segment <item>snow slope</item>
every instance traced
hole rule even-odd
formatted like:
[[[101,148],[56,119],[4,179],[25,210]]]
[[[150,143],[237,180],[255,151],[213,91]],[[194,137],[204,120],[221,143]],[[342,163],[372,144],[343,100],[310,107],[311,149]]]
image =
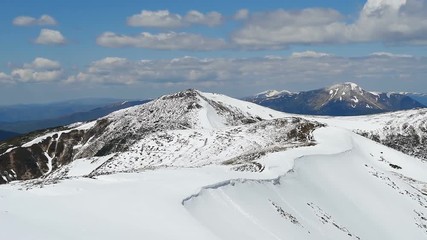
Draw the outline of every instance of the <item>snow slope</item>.
[[[427,161],[427,150],[426,146],[427,138],[427,109],[423,108],[424,109],[418,109],[381,114],[367,116],[328,118],[314,118],[312,119],[322,122],[331,126],[337,126],[343,128],[350,129],[353,131],[380,143],[425,161]]]
[[[304,116],[292,116],[220,95],[200,93],[188,100],[171,103],[165,98],[144,107],[123,110],[106,117],[112,124],[107,126],[104,132],[81,144],[76,150],[85,149],[106,136],[112,136],[114,129],[125,132],[122,127],[126,125],[138,132],[140,120],[145,127],[156,124],[155,119],[140,115],[154,109],[160,110],[164,107],[162,116],[168,116],[171,123],[184,123],[185,128],[166,128],[150,132],[128,146],[124,151],[75,159],[72,163],[48,174],[52,181],[16,181],[0,187],[0,233],[6,239],[142,239],[362,239],[427,239],[427,165],[420,160],[356,134],[354,130],[373,131],[406,122],[389,115],[378,115],[374,117],[341,118]],[[415,120],[418,112],[402,112],[401,115]],[[194,106],[185,116],[180,109]],[[96,124],[88,127],[85,131],[96,129]],[[291,131],[299,127],[297,132],[304,133],[300,136]],[[417,123],[425,119],[422,114]],[[316,122],[329,125],[324,127]]]

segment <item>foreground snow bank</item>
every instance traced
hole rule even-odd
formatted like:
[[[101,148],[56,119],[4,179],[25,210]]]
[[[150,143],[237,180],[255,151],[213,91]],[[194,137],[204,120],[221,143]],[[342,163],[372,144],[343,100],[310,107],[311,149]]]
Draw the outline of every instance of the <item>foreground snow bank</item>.
[[[99,176],[94,179],[81,177],[62,181],[58,184],[26,189],[26,185],[20,182],[0,186],[0,232],[5,239],[64,239],[266,239],[427,239],[425,224],[427,201],[421,192],[427,179],[427,167],[418,160],[354,134],[348,130],[332,127],[317,129],[313,134],[318,145],[267,154],[257,161],[266,166],[262,173],[236,172],[225,166],[210,166],[199,168],[160,169],[138,173],[127,173]]]

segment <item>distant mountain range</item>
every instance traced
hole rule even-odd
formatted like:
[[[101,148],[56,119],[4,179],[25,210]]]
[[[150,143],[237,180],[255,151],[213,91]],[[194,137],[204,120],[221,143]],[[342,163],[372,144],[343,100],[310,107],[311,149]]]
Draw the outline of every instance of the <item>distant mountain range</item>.
[[[14,137],[19,135],[19,133],[12,132],[0,130],[0,141],[1,141]]]
[[[362,115],[425,107],[427,104],[427,94],[409,93],[379,93],[366,91],[354,83],[343,83],[320,89],[302,92],[296,92],[269,90],[244,99],[251,102],[277,110],[290,113],[318,115],[346,116],[347,115]],[[134,101],[125,101],[121,100],[104,98],[105,99],[84,99],[47,104],[27,105],[0,106],[0,141],[22,134],[38,130],[67,125],[77,122],[83,122],[99,118],[115,111],[148,102],[150,100]]]
[[[57,118],[59,117],[76,113],[89,111],[93,109],[120,102],[127,101],[122,99],[104,98],[87,98],[83,99],[79,99],[57,102],[42,104],[22,104],[14,105],[0,106],[0,122],[9,122],[28,121],[50,119]]]
[[[5,137],[1,140],[15,136],[18,134],[22,134],[30,132],[37,130],[67,125],[72,123],[79,122],[83,122],[99,118],[104,116],[112,112],[122,109],[141,104],[142,104],[147,102],[151,100],[141,100],[137,101],[124,101],[120,102],[112,103],[91,109],[87,111],[76,112],[72,112],[62,116],[46,119],[39,119],[28,121],[4,122],[0,122],[0,129],[8,132],[12,132],[15,134],[4,134]],[[57,113],[66,111],[57,107],[55,111]],[[70,105],[74,109],[80,109],[82,106],[77,106],[73,107]],[[101,103],[103,101],[99,101],[97,105]],[[47,105],[43,107],[48,109]],[[37,118],[41,118],[39,114]]]
[[[343,83],[334,85],[326,88],[301,92],[295,92],[270,90],[258,94],[254,96],[243,99],[248,101],[280,111],[284,112],[300,114],[323,115],[340,116],[363,115],[410,109],[421,108],[426,106],[413,98],[411,97],[415,94],[403,93],[386,93],[370,92],[363,89],[359,86],[353,83]],[[423,95],[418,95],[419,99],[423,99]]]
[[[399,93],[407,96],[408,96],[419,102],[424,105],[427,106],[427,94],[419,93],[409,93],[405,92],[403,93]]]

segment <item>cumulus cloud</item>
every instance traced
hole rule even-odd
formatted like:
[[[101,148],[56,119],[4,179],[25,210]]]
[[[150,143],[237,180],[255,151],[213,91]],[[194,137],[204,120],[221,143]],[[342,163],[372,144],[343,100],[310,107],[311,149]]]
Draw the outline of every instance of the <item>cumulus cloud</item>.
[[[200,35],[182,32],[180,33],[173,32],[154,34],[144,32],[138,35],[131,36],[127,35],[122,35],[111,32],[106,32],[97,37],[97,44],[106,47],[133,47],[162,50],[196,50],[205,51],[221,49],[225,48],[227,45],[223,39],[217,39],[207,38]]]
[[[345,25],[339,22],[342,17],[340,13],[331,9],[306,9],[298,11],[288,11],[280,9],[271,12],[253,13],[250,17],[244,27],[233,34],[232,39],[237,45],[258,48],[281,48],[290,44],[297,43],[319,43],[335,41],[341,41],[339,34]]]
[[[233,18],[236,20],[246,20],[249,16],[249,10],[247,9],[241,9],[239,10],[235,13],[235,14]]]
[[[19,16],[13,19],[13,25],[18,26],[32,26],[37,25],[41,26],[48,25],[57,25],[57,21],[52,17],[46,14],[41,16],[38,19],[30,16]]]
[[[37,57],[30,63],[23,64],[23,66],[18,68],[12,69],[10,76],[13,81],[22,82],[49,82],[57,80],[63,75],[63,71],[59,62],[44,58]]]
[[[38,57],[34,59],[32,63],[23,64],[25,68],[42,69],[57,69],[61,68],[61,66],[59,62],[44,58]]]
[[[355,21],[349,23],[348,19],[335,10],[331,9],[310,8],[297,11],[290,11],[281,9],[273,11],[253,13],[248,15],[245,25],[233,34],[232,39],[236,44],[250,48],[284,48],[292,44],[338,43],[365,42],[379,41],[387,43],[396,43],[427,44],[427,21],[425,17],[427,14],[427,7],[426,0],[392,0],[388,1],[380,0],[368,0]]]
[[[368,87],[376,85],[398,86],[406,90],[408,81],[421,84],[425,81],[425,68],[427,64],[427,58],[384,56],[380,57],[370,56],[353,58],[336,56],[325,53],[305,52],[304,54],[298,53],[288,57],[284,56],[271,56],[263,58],[229,59],[221,58],[203,59],[191,57],[186,57],[166,60],[149,60],[135,61],[123,58],[109,57],[94,62],[86,69],[68,78],[68,82],[77,83],[75,82],[106,84],[151,84],[151,86],[177,86],[181,88],[192,87],[203,87],[208,86],[229,89],[233,88],[248,92],[252,89],[260,90],[274,88],[280,88],[286,85],[299,86],[306,84],[305,88],[312,88],[316,86],[324,86],[338,82],[353,81]],[[316,57],[322,56],[322,62]]]
[[[66,39],[62,34],[61,32],[55,30],[47,29],[41,29],[40,33],[36,40],[35,39],[35,43],[45,45],[57,45],[64,44],[66,43]]]
[[[172,13],[167,10],[152,11],[144,10],[141,13],[130,16],[127,20],[127,24],[131,26],[138,27],[145,27],[168,28],[176,28],[189,26],[193,24],[205,25],[210,26],[216,26],[221,24],[223,20],[223,16],[219,13],[214,11],[206,13],[202,13],[198,11],[194,10],[189,11],[186,15],[182,16],[179,14]]]

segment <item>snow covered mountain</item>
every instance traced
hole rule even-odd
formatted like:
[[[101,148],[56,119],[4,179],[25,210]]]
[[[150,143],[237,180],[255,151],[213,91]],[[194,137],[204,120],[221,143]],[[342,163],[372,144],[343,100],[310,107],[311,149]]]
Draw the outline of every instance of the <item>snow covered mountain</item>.
[[[402,136],[419,137],[407,145],[423,150],[426,133],[427,110],[419,109],[389,114],[352,117],[332,117],[291,115],[222,95],[189,90],[165,96],[145,104],[121,110],[94,121],[33,133],[0,146],[0,182],[9,184],[0,185],[0,230],[5,238],[12,239],[84,239],[242,239],[397,239],[427,239],[427,164],[423,161],[424,153],[407,151],[400,143],[388,144],[385,140]],[[15,179],[32,179],[24,182]]]
[[[65,177],[70,170],[67,165],[77,159],[82,163],[95,162],[93,170],[84,174],[92,175],[166,167],[198,167],[214,163],[219,164],[224,162],[237,165],[242,162],[245,166],[249,163],[242,160],[248,156],[264,154],[295,146],[310,144],[310,132],[321,124],[294,117],[280,118],[283,114],[249,103],[239,101],[221,95],[202,93],[195,90],[188,90],[182,92],[162,97],[152,102],[118,111],[96,121],[74,126],[50,130],[25,136],[2,144],[0,150],[0,183],[43,177]]]
[[[362,115],[418,108],[426,107],[410,97],[403,94],[395,93],[379,93],[366,91],[354,83],[345,83],[331,86],[323,89],[294,93],[284,91],[280,92],[272,90],[267,94],[258,94],[253,97],[248,97],[245,100],[259,104],[277,110],[285,112],[301,114],[326,115],[338,116],[357,115]]]

